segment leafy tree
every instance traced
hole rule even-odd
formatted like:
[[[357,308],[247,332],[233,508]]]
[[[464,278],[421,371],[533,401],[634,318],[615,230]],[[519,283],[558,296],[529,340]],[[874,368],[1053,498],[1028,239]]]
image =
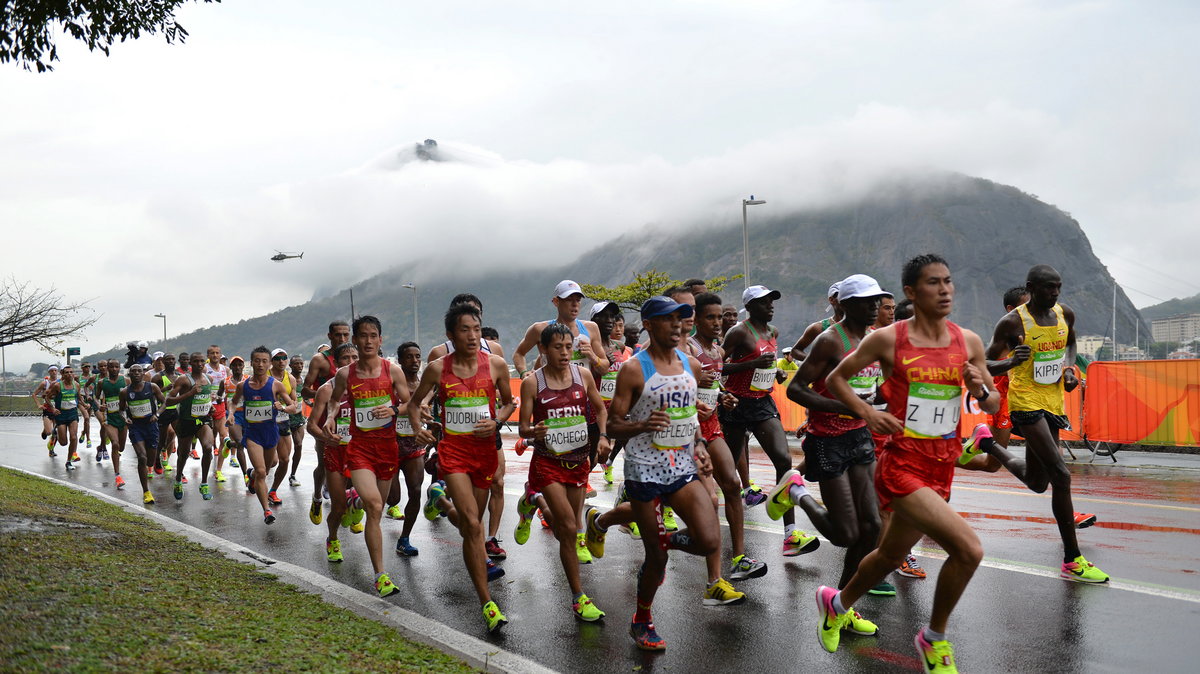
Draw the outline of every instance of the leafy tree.
[[[52,70],[51,62],[58,60],[55,38],[55,24],[64,33],[85,43],[90,51],[101,50],[107,57],[114,42],[140,38],[143,33],[156,34],[161,31],[168,43],[185,42],[188,32],[174,20],[174,12],[185,0],[6,0],[0,6],[0,62],[18,61],[25,70],[36,69],[39,73]],[[207,3],[221,0],[201,0]]]
[[[611,288],[605,286],[592,284],[583,284],[581,288],[586,296],[597,301],[607,301],[614,302],[624,310],[636,312],[648,298],[662,294],[671,288],[682,284],[682,281],[673,279],[667,274],[653,269],[635,274],[634,280],[629,283]],[[728,285],[730,281],[741,278],[741,274],[731,277],[719,276],[705,281],[708,291],[716,293]]]
[[[1098,348],[1095,360],[1098,361],[1113,361],[1113,348],[1109,345],[1105,345]]]
[[[10,277],[0,285],[0,347],[35,341],[43,350],[53,353],[60,351],[59,347],[66,338],[76,336],[99,320],[85,302],[68,302],[52,287],[48,291],[33,287],[27,282],[19,282]]]
[[[1181,344],[1175,342],[1154,342],[1149,345],[1149,358],[1159,360],[1166,359],[1171,352],[1177,351]]]

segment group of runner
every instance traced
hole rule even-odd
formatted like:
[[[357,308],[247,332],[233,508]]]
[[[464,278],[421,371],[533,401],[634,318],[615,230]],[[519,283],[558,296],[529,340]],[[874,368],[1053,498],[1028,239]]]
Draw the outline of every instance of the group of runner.
[[[614,302],[596,302],[587,321],[580,316],[584,293],[575,281],[563,281],[554,290],[555,317],[530,326],[512,356],[522,384],[515,393],[499,341],[485,337],[481,301],[471,293],[454,297],[443,319],[447,341],[431,348],[424,368],[420,345],[403,342],[394,363],[382,354],[383,327],[373,315],[329,324],[326,343],[310,361],[264,346],[252,350],[249,374],[240,355],[226,360],[217,346],[187,355],[146,354],[144,342],[123,377],[118,360],[52,370],[39,388],[48,452],[67,447],[66,468],[74,469],[80,425],[91,447],[90,417],[101,421],[97,463],[111,458],[117,489],[125,487],[119,460],[127,443],[133,445],[145,503],[154,503],[149,481],[174,469],[173,497],[183,499],[187,459],[201,459],[201,497],[211,500],[210,475],[222,483],[224,462],[238,468],[270,525],[283,479],[294,485],[305,434],[313,436],[316,456],[309,520],[327,525],[327,560],[342,562],[340,527],[363,533],[380,597],[399,591],[385,570],[383,515],[405,520],[395,550],[403,557],[419,554],[409,539],[418,511],[431,521],[446,517],[462,536],[463,558],[490,632],[508,622],[487,585],[503,574],[500,539],[505,461],[498,428],[519,409],[517,454],[532,451],[512,539],[524,545],[536,519],[556,537],[575,616],[590,623],[606,615],[584,590],[579,566],[604,558],[606,533],[615,525],[644,545],[630,634],[643,650],[664,649],[650,612],[672,548],[706,558],[705,606],[739,604],[747,597],[730,583],[765,576],[768,566],[746,553],[745,510],[765,502],[768,517],[783,521],[782,555],[810,554],[821,541],[797,528],[794,509],[799,506],[825,540],[846,550],[836,586],[816,590],[821,646],[835,652],[843,632],[871,636],[878,628],[852,607],[864,593],[896,594],[886,577],[893,571],[923,579],[911,546],[927,535],[946,551],[928,624],[913,639],[927,672],[956,672],[947,630],[949,615],[983,556],[979,538],[948,502],[955,468],[994,471],[1005,468],[1036,492],[1052,489],[1052,508],[1064,543],[1063,579],[1095,583],[1109,579],[1080,553],[1075,531],[1096,522],[1094,515],[1075,512],[1057,433],[1070,426],[1063,414],[1063,394],[1076,386],[1074,314],[1057,303],[1062,278],[1043,264],[1030,269],[1024,288],[1010,291],[990,344],[950,321],[955,291],[948,263],[934,254],[911,259],[902,270],[903,303],[867,275],[854,274],[829,288],[830,317],[812,324],[787,354],[778,353],[778,331],[770,324],[780,292],[755,284],[741,295],[746,319],[696,278],[640,306],[641,330],[624,331],[624,314]],[[800,462],[794,462],[772,392],[791,369],[787,398],[808,409]],[[623,478],[611,509],[586,505],[594,467],[611,483],[614,458],[624,450]],[[774,465],[777,483],[768,495],[749,480],[746,461],[751,435]],[[992,418],[963,442],[958,435],[965,389]],[[733,555],[725,563],[718,516],[722,502]],[[1023,460],[1006,451],[1010,432],[1026,439]],[[820,503],[806,488],[814,482],[820,487]]]

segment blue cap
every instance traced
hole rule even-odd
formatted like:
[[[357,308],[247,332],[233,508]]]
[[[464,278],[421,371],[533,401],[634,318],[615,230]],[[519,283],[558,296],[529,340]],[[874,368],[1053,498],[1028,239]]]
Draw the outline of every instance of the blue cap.
[[[692,306],[687,304],[678,303],[667,297],[663,296],[654,296],[645,301],[641,307],[640,312],[641,319],[648,319],[667,315],[680,310],[682,318],[689,318],[694,314],[694,310]]]

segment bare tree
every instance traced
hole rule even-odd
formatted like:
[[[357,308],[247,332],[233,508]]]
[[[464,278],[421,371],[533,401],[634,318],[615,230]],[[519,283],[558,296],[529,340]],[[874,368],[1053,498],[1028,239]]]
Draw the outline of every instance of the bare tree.
[[[47,290],[34,287],[28,282],[19,282],[10,276],[0,287],[0,346],[6,347],[18,343],[35,342],[47,352],[57,352],[65,339],[76,336],[96,322],[99,318],[88,305],[90,301],[68,303],[53,287]]]

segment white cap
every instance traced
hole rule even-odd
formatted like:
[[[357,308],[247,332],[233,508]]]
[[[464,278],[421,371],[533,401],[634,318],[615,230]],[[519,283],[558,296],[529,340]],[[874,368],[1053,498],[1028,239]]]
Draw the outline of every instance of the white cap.
[[[613,304],[612,302],[608,301],[601,301],[596,303],[591,307],[589,317],[593,318]]]
[[[274,359],[278,354],[288,355],[286,351],[282,348],[276,348],[271,351],[271,359]]]
[[[165,353],[161,351],[157,351],[152,354],[152,358],[153,360],[157,360],[164,357]]]
[[[584,295],[579,284],[571,280],[563,280],[555,287],[555,297],[564,299],[569,297],[574,294]]]
[[[146,348],[148,347],[148,343],[146,341],[142,340],[137,342],[137,347],[140,348]]]
[[[827,293],[827,298],[832,299],[838,299],[840,282],[836,282],[830,286]],[[832,312],[833,308],[832,304],[828,304],[825,309],[826,313]]]
[[[884,296],[893,297],[892,293],[883,290],[874,278],[861,274],[856,274],[846,278],[838,284],[838,300],[843,301],[855,298],[863,298]]]
[[[765,297],[768,297],[773,300],[781,298],[781,293],[776,290],[771,290],[762,285],[754,285],[749,287],[743,292],[742,297],[743,305],[747,305],[751,301]]]

